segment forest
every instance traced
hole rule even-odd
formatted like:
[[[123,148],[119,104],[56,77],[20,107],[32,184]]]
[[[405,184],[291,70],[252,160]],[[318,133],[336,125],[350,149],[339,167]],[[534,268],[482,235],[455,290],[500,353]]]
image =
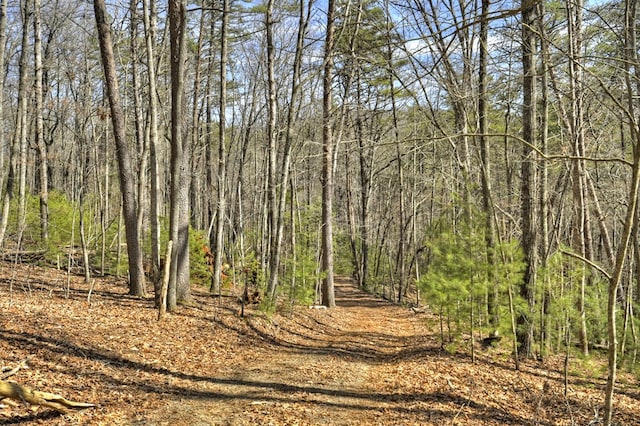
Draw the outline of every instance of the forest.
[[[636,1],[381,0],[205,0],[131,1],[1,0],[0,21],[0,247],[7,272],[24,264],[45,266],[82,277],[86,286],[103,277],[123,277],[128,297],[151,298],[155,307],[176,314],[206,293],[214,300],[239,296],[243,305],[255,302],[268,317],[301,306],[336,308],[335,277],[349,277],[359,290],[419,312],[426,306],[433,315],[438,344],[444,351],[467,354],[475,362],[479,342],[498,343],[516,370],[529,361],[565,358],[565,379],[570,358],[599,357],[605,365],[601,424],[613,424],[618,374],[638,374],[640,279],[639,193],[640,187],[640,54]]]

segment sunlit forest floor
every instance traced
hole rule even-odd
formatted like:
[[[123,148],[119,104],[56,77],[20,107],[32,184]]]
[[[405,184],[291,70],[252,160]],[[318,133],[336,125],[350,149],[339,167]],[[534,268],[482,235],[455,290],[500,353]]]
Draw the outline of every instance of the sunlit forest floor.
[[[462,347],[455,353],[440,350],[437,318],[430,313],[421,313],[371,297],[355,289],[348,280],[337,279],[337,309],[326,310],[298,307],[292,313],[268,318],[252,307],[242,319],[236,297],[212,298],[204,290],[195,294],[195,302],[158,322],[152,300],[128,297],[124,281],[113,278],[96,279],[93,289],[76,276],[68,284],[65,272],[37,267],[0,264],[0,366],[12,367],[29,356],[28,369],[20,369],[10,380],[77,401],[95,403],[96,407],[63,415],[49,409],[0,400],[0,424],[95,425],[467,425],[587,425],[601,415],[606,374],[602,360],[572,358],[568,390],[565,398],[561,357],[522,363],[520,372],[515,371],[505,338],[497,348],[477,349],[476,364],[472,364],[467,348]],[[640,424],[640,394],[636,377],[621,373],[617,396],[615,422],[621,425]]]

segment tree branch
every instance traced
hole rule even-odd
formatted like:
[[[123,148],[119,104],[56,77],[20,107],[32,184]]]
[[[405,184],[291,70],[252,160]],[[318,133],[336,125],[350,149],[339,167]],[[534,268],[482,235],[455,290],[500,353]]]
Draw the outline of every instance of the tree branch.
[[[587,264],[597,270],[602,274],[609,280],[611,279],[611,275],[606,271],[605,272],[604,268],[598,265],[592,261],[582,256],[572,252],[564,250],[560,250],[560,253],[577,259]]]

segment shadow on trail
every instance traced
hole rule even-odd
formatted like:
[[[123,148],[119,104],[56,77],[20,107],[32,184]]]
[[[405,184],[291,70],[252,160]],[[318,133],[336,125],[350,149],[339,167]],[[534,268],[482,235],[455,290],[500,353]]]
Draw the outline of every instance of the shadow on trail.
[[[407,320],[410,327],[414,319],[399,318],[410,314],[403,312],[401,307],[384,300],[376,298],[360,290],[343,278],[336,281],[335,287],[337,308],[317,311],[299,311],[293,320],[275,324],[270,332],[248,317],[246,323],[255,337],[280,349],[285,348],[299,353],[332,356],[373,364],[412,359],[441,353],[440,345],[429,334],[395,335],[392,330],[378,331],[359,327],[368,327],[367,323],[361,325],[336,320],[347,312],[355,318],[365,316],[367,321],[376,319],[379,311],[379,321],[394,320]],[[222,316],[213,320],[218,325],[226,328],[235,333],[242,333],[246,335],[234,321],[226,322]],[[365,311],[358,310],[365,307]]]
[[[273,403],[302,403],[339,409],[389,412],[419,416],[427,421],[431,419],[454,418],[464,409],[464,416],[479,422],[496,421],[506,424],[530,424],[532,420],[483,403],[480,395],[461,396],[454,393],[440,390],[432,392],[389,392],[354,391],[312,384],[304,385],[285,383],[274,380],[267,381],[218,377],[175,371],[168,368],[131,360],[117,353],[96,348],[86,347],[64,340],[31,333],[22,333],[0,329],[0,337],[14,346],[35,354],[44,362],[55,364],[61,373],[72,377],[92,377],[104,384],[106,388],[136,389],[144,393],[167,394],[194,400],[209,401],[240,401],[253,402],[257,400]],[[57,418],[57,413],[47,412],[0,421],[0,424],[16,424]],[[90,360],[101,365],[92,370],[77,367],[73,357]],[[101,370],[106,364],[111,369],[120,370],[122,379]],[[617,414],[632,418],[636,415],[619,406]],[[565,401],[576,407],[585,403],[575,397]],[[451,355],[431,350],[429,356],[451,357]],[[178,379],[180,384],[174,384],[166,378]],[[150,375],[146,379],[139,377],[140,372]],[[538,421],[538,425],[549,425],[553,423]],[[434,403],[445,404],[445,407],[433,407]],[[216,390],[215,385],[223,387],[226,391]],[[203,389],[200,383],[214,388]],[[111,405],[107,399],[101,405]],[[262,390],[258,396],[255,390]],[[309,395],[301,399],[301,394]]]
[[[9,418],[4,418],[0,419],[0,425],[25,424],[29,424],[33,422],[42,422],[52,420],[63,416],[64,414],[57,412],[53,410],[49,410],[24,416],[16,416]]]
[[[378,298],[363,292],[360,290],[343,281],[336,281],[335,288],[336,304],[341,307],[350,308],[356,307],[367,308],[380,308],[389,306],[390,302],[386,300]]]
[[[281,328],[279,334],[288,333],[304,337],[309,344],[298,343],[281,338],[277,338],[257,327],[252,323],[248,323],[253,333],[263,340],[276,347],[293,350],[299,353],[334,356],[348,359],[352,361],[365,361],[369,363],[383,363],[401,360],[415,359],[429,354],[433,355],[442,353],[441,349],[430,342],[422,345],[416,343],[409,345],[404,342],[397,340],[395,336],[383,334],[375,335],[371,333],[362,333],[359,337],[375,341],[375,345],[363,341],[344,337],[341,341],[327,340],[311,335],[303,335],[287,328]],[[220,326],[226,327],[238,332],[233,326],[219,322]]]
[[[312,385],[299,385],[273,381],[265,381],[229,378],[221,378],[185,373],[130,360],[118,354],[79,346],[60,339],[54,339],[39,335],[0,330],[0,336],[14,345],[38,354],[43,361],[51,361],[62,367],[54,354],[85,358],[121,370],[127,378],[127,373],[144,372],[148,374],[161,376],[145,380],[121,379],[101,371],[89,371],[77,368],[71,358],[66,361],[64,373],[73,377],[82,376],[95,378],[109,387],[124,389],[135,388],[144,393],[168,394],[187,399],[207,401],[229,401],[233,400],[252,402],[258,400],[273,403],[289,403],[301,401],[300,394],[309,395],[302,400],[306,404],[340,409],[381,411],[417,415],[427,419],[454,416],[460,409],[465,409],[465,416],[483,421],[498,420],[511,424],[526,424],[527,419],[449,392],[409,393],[355,391]],[[37,414],[13,418],[0,424],[16,424],[55,418],[59,413],[48,411]],[[187,385],[168,384],[166,377],[187,381]],[[429,403],[452,404],[451,409],[431,408]],[[200,383],[214,384],[214,389],[198,389]],[[227,391],[215,391],[215,384],[224,387]],[[265,390],[256,396],[256,390]],[[98,405],[109,405],[108,401]]]

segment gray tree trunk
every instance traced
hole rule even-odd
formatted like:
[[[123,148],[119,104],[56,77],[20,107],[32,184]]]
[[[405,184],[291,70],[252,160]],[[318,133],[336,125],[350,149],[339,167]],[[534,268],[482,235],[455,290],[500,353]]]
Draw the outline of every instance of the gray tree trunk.
[[[154,299],[157,307],[160,303],[161,284],[160,273],[160,237],[158,187],[158,161],[157,157],[158,135],[158,112],[154,45],[156,30],[156,23],[155,0],[143,0],[143,15],[145,31],[145,40],[147,56],[148,81],[149,87],[148,98],[149,117],[148,132],[150,161],[150,204],[151,210],[149,214],[151,233],[151,272],[154,288]]]
[[[176,311],[178,301],[185,301],[190,299],[189,279],[189,252],[188,239],[189,217],[188,213],[189,193],[189,177],[187,171],[189,148],[183,141],[183,121],[184,73],[186,14],[186,2],[182,0],[169,0],[169,9],[171,81],[171,180],[170,211],[170,238],[174,243],[171,262],[171,274],[167,298],[167,310]]]
[[[26,227],[26,192],[28,135],[27,114],[28,97],[27,92],[27,60],[29,48],[29,18],[31,15],[29,8],[30,1],[24,0],[21,9],[23,29],[19,67],[18,100],[18,105],[16,117],[16,124],[13,144],[17,149],[18,159],[15,167],[18,171],[18,225],[17,250],[21,248],[23,234]]]
[[[522,5],[523,71],[523,109],[522,113],[523,127],[522,132],[523,138],[527,143],[522,145],[522,165],[521,200],[522,232],[522,246],[525,258],[525,273],[519,292],[528,305],[528,309],[519,315],[518,322],[518,333],[519,353],[523,356],[527,357],[531,356],[533,339],[532,312],[535,302],[536,267],[537,261],[535,190],[536,177],[535,160],[535,151],[531,148],[535,145],[537,132],[536,125],[536,73],[535,69],[536,47],[536,41],[534,27],[536,23],[536,6],[523,1]]]
[[[34,0],[34,46],[35,80],[34,84],[35,94],[35,108],[36,120],[35,138],[38,155],[38,165],[40,209],[40,230],[42,242],[46,244],[49,238],[48,223],[49,225],[48,190],[48,162],[47,147],[44,138],[43,97],[43,71],[42,48],[41,25],[41,4],[40,0]]]
[[[5,191],[2,194],[2,209],[0,223],[0,247],[4,246],[4,237],[8,221],[9,202],[11,197],[11,190],[9,185],[6,185],[5,178],[9,181],[11,170],[11,165],[9,164],[9,172],[6,177],[4,173],[6,161],[5,148],[0,151],[0,192]],[[4,91],[6,75],[4,71],[6,45],[7,1],[2,1],[0,5],[0,97],[0,117],[4,117]],[[4,148],[6,141],[6,135],[4,127],[0,128],[0,147]],[[11,157],[9,157],[9,163],[11,162]]]
[[[218,167],[217,183],[218,191],[218,203],[216,215],[215,246],[213,276],[213,283],[212,288],[217,294],[221,295],[221,280],[223,247],[227,200],[226,187],[227,163],[226,159],[227,155],[226,148],[226,115],[227,93],[227,66],[228,46],[227,33],[229,9],[228,0],[223,0],[221,35],[220,66],[219,70],[220,74],[219,101],[220,102],[219,113]]]
[[[616,254],[614,270],[609,280],[608,291],[607,316],[608,332],[608,375],[605,393],[605,404],[603,418],[604,426],[612,426],[614,391],[617,373],[617,353],[618,349],[616,317],[617,305],[617,293],[621,281],[630,241],[634,230],[636,211],[638,203],[638,192],[640,188],[640,130],[637,120],[632,120],[630,124],[630,131],[634,147],[632,177],[629,188],[629,195],[624,226]],[[630,117],[637,117],[634,107],[635,101],[633,94],[637,92],[640,79],[640,61],[638,57],[636,31],[637,33],[637,2],[633,0],[626,0],[625,5],[625,62],[625,79],[628,96],[628,113]],[[632,84],[632,77],[637,84]]]
[[[107,13],[104,0],[94,0],[94,9],[107,91],[110,105],[112,122],[116,147],[116,153],[118,162],[120,186],[122,198],[126,237],[129,269],[129,293],[139,297],[145,295],[145,280],[142,259],[142,254],[138,236],[135,186],[132,166],[127,142],[124,115],[120,99],[113,48],[109,25],[106,19]]]
[[[330,308],[335,307],[335,301],[333,267],[333,184],[333,146],[332,91],[333,57],[335,22],[335,0],[328,0],[327,13],[327,21],[324,56],[323,83],[323,126],[322,145],[323,149],[322,160],[322,258],[321,266],[325,275],[322,282],[322,304]]]

